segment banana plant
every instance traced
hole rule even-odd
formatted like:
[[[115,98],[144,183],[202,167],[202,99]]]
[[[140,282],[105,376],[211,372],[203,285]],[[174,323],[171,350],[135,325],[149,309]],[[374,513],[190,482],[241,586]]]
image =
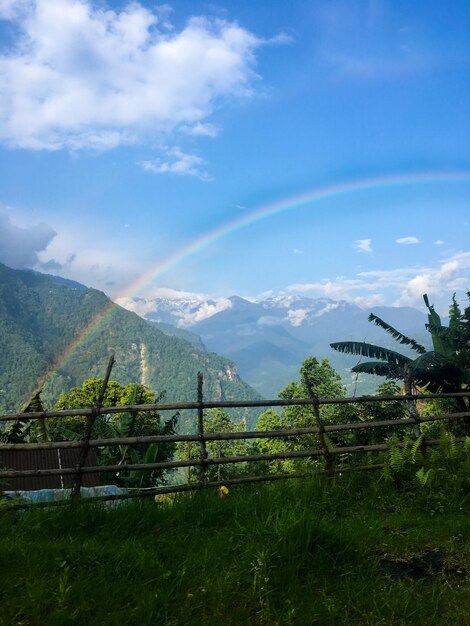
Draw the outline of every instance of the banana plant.
[[[407,372],[411,373],[414,383],[433,392],[448,392],[458,390],[470,383],[470,370],[459,361],[459,343],[462,333],[467,327],[454,296],[451,308],[450,322],[448,327],[442,325],[441,320],[425,293],[423,298],[428,311],[428,322],[425,326],[431,335],[433,350],[428,350],[415,340],[405,335],[374,314],[369,315],[369,321],[382,328],[400,344],[409,346],[416,354],[415,359],[384,347],[364,342],[337,342],[330,344],[333,349],[345,353],[370,358],[375,360],[357,364],[352,368],[352,372],[378,375],[390,379],[405,380]]]

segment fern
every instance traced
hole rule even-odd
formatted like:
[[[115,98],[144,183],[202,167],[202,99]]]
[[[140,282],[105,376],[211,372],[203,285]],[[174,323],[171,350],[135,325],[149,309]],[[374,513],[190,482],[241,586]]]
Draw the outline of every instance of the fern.
[[[470,460],[470,437],[466,437],[463,445],[465,456],[469,458]]]
[[[411,447],[410,456],[411,463],[414,465],[416,464],[418,459],[418,455],[420,455],[422,443],[423,443],[423,435],[419,436],[421,437],[418,437]]]
[[[455,458],[457,454],[457,446],[455,440],[455,436],[451,432],[443,431],[441,435],[439,449],[440,454],[446,459],[450,460]]]
[[[390,449],[389,458],[389,465],[394,471],[398,471],[402,469],[406,463],[406,459],[403,450],[395,447]]]
[[[416,473],[416,477],[419,484],[423,487],[430,483],[432,478],[433,478],[435,471],[433,468],[428,468],[430,469],[426,470],[422,466]]]

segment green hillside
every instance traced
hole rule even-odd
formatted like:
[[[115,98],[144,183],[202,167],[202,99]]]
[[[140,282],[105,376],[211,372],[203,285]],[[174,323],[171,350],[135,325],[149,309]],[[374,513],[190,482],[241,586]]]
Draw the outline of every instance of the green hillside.
[[[166,335],[135,314],[115,305],[101,292],[93,289],[75,288],[52,281],[48,277],[28,271],[14,270],[0,264],[0,403],[1,413],[18,410],[39,386],[44,384],[43,399],[50,408],[61,393],[93,376],[103,376],[110,354],[114,352],[116,361],[111,378],[120,382],[138,382],[148,385],[156,394],[164,391],[166,401],[192,401],[196,399],[196,382],[198,370],[204,373],[204,394],[206,399],[259,399],[258,394],[238,377],[233,362],[223,357],[198,349],[183,339]],[[190,416],[185,416],[180,428],[191,429]],[[77,346],[70,352],[70,347],[75,341]]]

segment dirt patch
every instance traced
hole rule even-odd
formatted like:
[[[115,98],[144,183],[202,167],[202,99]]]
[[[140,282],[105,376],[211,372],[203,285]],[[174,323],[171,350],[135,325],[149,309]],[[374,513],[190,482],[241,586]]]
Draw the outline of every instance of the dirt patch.
[[[379,566],[382,571],[393,578],[400,579],[404,579],[416,581],[421,580],[428,580],[439,575],[452,576],[463,578],[467,576],[468,572],[464,567],[446,567],[445,562],[445,554],[440,551],[427,551],[421,555],[413,557],[407,560],[403,559],[393,559],[382,557],[379,562]]]

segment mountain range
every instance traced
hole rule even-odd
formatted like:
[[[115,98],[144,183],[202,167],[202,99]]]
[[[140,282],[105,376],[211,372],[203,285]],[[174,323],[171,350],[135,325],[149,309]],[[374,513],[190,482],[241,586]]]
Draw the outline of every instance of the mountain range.
[[[366,309],[345,301],[336,301],[326,298],[316,299],[294,295],[274,297],[253,301],[236,296],[228,298],[209,299],[173,292],[166,296],[152,299],[128,298],[122,303],[128,308],[138,313],[165,332],[172,332],[175,327],[200,339],[206,348],[234,360],[241,377],[265,397],[275,397],[284,386],[297,378],[301,362],[308,356],[327,357],[339,372],[350,392],[371,393],[381,381],[377,377],[364,375],[359,378],[351,375],[350,369],[359,359],[333,351],[329,344],[336,341],[365,341],[397,349],[397,344],[388,334],[367,320],[371,312],[430,348],[429,335],[425,328],[427,317],[422,311],[408,307],[374,307]],[[410,354],[404,346],[398,346],[403,353]]]

